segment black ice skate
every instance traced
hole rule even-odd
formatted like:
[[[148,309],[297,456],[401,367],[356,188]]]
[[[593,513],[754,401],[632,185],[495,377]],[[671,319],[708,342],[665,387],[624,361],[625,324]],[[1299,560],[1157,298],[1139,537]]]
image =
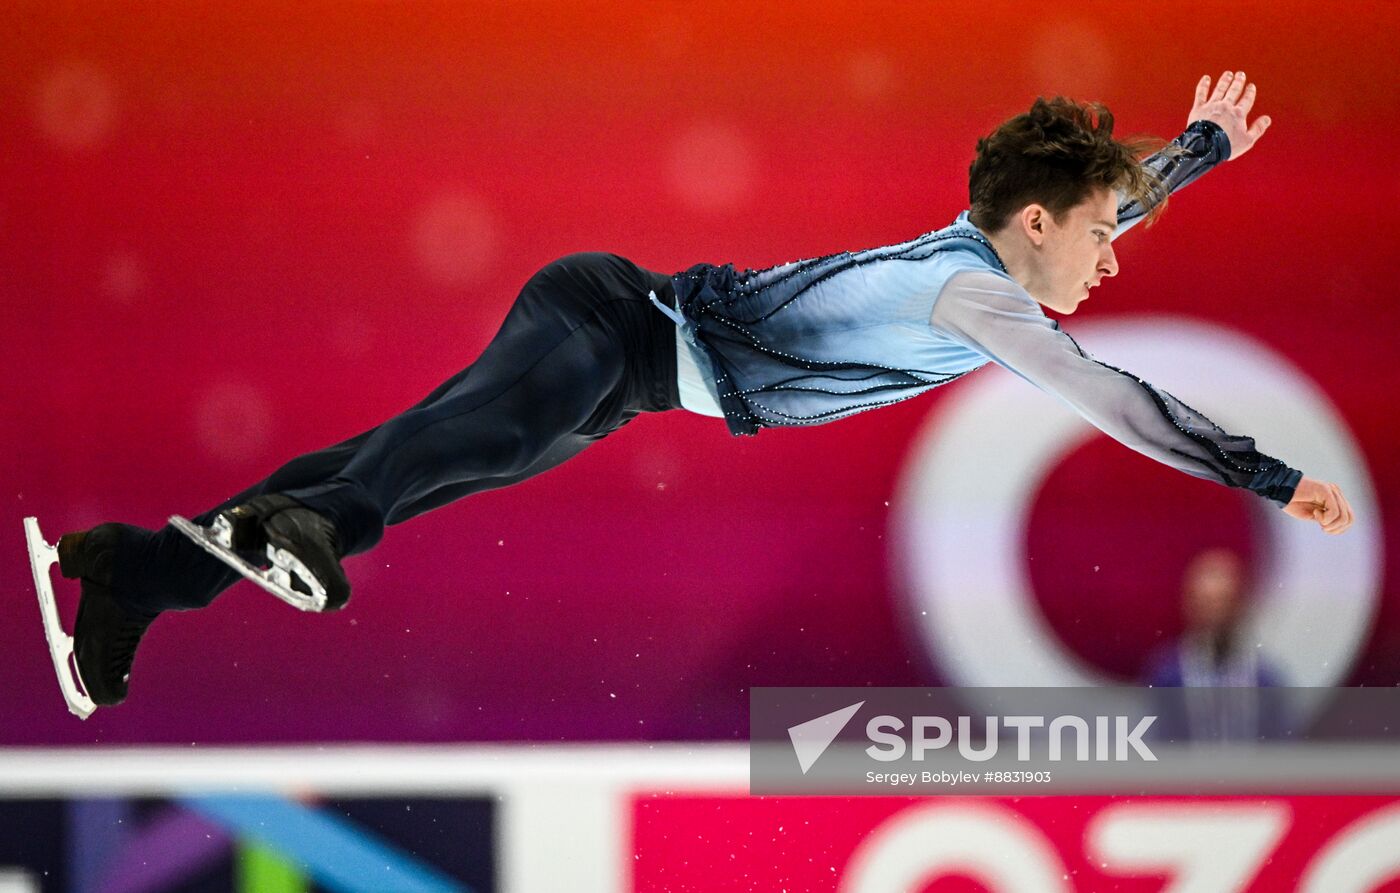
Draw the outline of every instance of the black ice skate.
[[[170,523],[216,557],[265,590],[300,609],[316,612],[341,609],[350,596],[350,585],[339,562],[340,554],[335,528],[328,519],[287,496],[277,494],[254,497],[247,502],[219,514],[207,528],[175,514],[168,519]]]
[[[113,554],[120,538],[119,525],[103,524],[88,531],[63,535],[56,546],[49,545],[43,538],[36,518],[26,517],[23,522],[47,638],[60,685],[71,712],[84,720],[99,706],[119,705],[126,697],[132,663],[140,639],[156,615],[139,611],[124,603],[111,589]],[[60,624],[49,568],[57,562],[63,577],[80,580],[81,593],[73,637],[66,634]]]

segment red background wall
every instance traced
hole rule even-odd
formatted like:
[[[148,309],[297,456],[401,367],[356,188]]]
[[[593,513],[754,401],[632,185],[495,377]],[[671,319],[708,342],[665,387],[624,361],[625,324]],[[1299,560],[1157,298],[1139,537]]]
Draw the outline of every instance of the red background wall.
[[[945,392],[815,429],[731,439],[719,421],[677,412],[643,418],[567,465],[511,490],[488,493],[391,529],[379,549],[346,562],[357,592],[347,612],[306,617],[241,584],[203,612],[162,618],[141,646],[129,703],[80,724],[64,712],[44,647],[19,519],[37,514],[49,538],[108,519],[157,526],[169,513],[199,513],[297,454],[343,439],[408,406],[480,352],[528,275],[564,252],[608,249],[667,273],[703,260],[751,267],[899,241],[948,223],[964,206],[974,140],[1044,92],[1108,102],[1122,132],[1179,133],[1200,75],[1244,68],[1275,124],[1255,151],[1184,191],[1158,226],[1119,242],[1122,271],[1081,314],[1184,313],[1247,332],[1313,376],[1348,421],[1374,476],[1383,518],[1397,510],[1393,270],[1397,254],[1395,127],[1400,99],[1385,47],[1400,37],[1395,7],[1270,2],[1197,10],[1170,3],[814,5],[515,4],[484,7],[241,4],[192,12],[179,5],[28,4],[0,11],[0,381],[4,402],[0,590],[9,620],[0,627],[0,744],[152,741],[743,738],[748,686],[934,683],[910,640],[887,562],[887,504],[911,435]],[[1194,481],[1102,440],[1071,457],[1047,483],[1027,535],[1046,612],[1091,660],[1120,673],[1174,625],[1177,578],[1192,553],[1223,541],[1247,548],[1245,494]],[[1400,675],[1400,615],[1389,576],[1377,625],[1350,681],[1392,685]],[[1287,443],[1260,447],[1287,460]]]

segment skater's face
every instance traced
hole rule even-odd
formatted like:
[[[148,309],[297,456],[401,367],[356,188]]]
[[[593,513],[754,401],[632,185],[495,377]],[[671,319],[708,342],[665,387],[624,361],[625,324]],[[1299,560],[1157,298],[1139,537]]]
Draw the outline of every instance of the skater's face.
[[[1089,296],[1089,292],[1106,278],[1116,275],[1118,267],[1111,240],[1116,224],[1117,195],[1110,190],[1101,188],[1091,193],[1086,200],[1068,210],[1058,221],[1042,206],[1032,203],[1012,219],[1024,246],[1024,286],[1036,300],[1059,313],[1070,314]]]

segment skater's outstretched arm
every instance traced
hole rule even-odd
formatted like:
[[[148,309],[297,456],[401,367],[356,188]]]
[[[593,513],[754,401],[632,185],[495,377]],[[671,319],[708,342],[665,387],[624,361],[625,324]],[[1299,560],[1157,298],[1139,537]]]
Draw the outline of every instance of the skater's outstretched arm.
[[[1027,381],[1060,398],[1103,432],[1141,453],[1191,475],[1250,490],[1276,502],[1292,516],[1317,521],[1328,533],[1339,533],[1351,524],[1350,508],[1335,485],[1310,480],[1281,461],[1257,451],[1252,438],[1229,434],[1203,415],[1166,392],[1125,371],[1095,360],[1045,315],[1035,300],[1014,280],[991,271],[971,271],[952,276],[936,302],[931,321],[932,327],[995,361]]]
[[[1222,162],[1239,158],[1253,147],[1270,125],[1272,119],[1263,115],[1248,125],[1247,117],[1257,97],[1256,84],[1246,84],[1245,72],[1224,72],[1211,91],[1209,75],[1198,81],[1193,105],[1188,115],[1188,127],[1168,147],[1144,160],[1143,165],[1155,171],[1160,179],[1158,188],[1148,203],[1132,200],[1121,203],[1117,210],[1118,227],[1112,237],[1116,239],[1141,220],[1162,198],[1188,185]]]

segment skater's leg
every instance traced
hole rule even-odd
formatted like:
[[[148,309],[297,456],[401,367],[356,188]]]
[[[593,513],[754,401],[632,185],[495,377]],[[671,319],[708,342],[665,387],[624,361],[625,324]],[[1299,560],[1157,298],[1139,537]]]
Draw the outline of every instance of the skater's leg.
[[[394,523],[474,492],[523,480],[554,443],[579,427],[616,389],[626,364],[619,345],[636,343],[619,337],[626,301],[609,300],[617,285],[605,289],[580,287],[580,279],[617,260],[595,255],[564,258],[541,269],[523,287],[501,327],[477,361],[444,382],[413,407],[380,426],[327,449],[294,459],[265,479],[193,519],[207,526],[217,514],[258,496],[284,492],[332,518],[338,528],[348,528],[341,554],[363,551],[379,539],[383,523]],[[133,528],[130,547],[123,549],[117,572],[124,590],[145,610],[201,608],[241,577],[169,525],[156,533]],[[377,479],[372,503],[359,497],[355,478],[339,478],[353,460]],[[538,471],[563,461],[562,457],[539,465]]]
[[[227,565],[210,555],[168,523],[156,531],[124,524],[122,548],[118,549],[114,570],[115,587],[135,605],[146,611],[183,610],[204,607],[241,577]],[[209,525],[219,512],[262,494],[323,481],[338,474],[372,430],[322,450],[300,456],[286,463],[266,478],[193,519],[200,524]]]
[[[330,519],[342,538],[342,553],[351,554],[370,548],[380,538],[385,522],[411,516],[411,506],[434,507],[491,485],[492,479],[520,480],[560,442],[586,426],[621,383],[626,361],[604,326],[588,320],[561,334],[554,326],[491,345],[474,366],[473,374],[428,406],[402,414],[378,427],[334,480],[286,494]]]
[[[241,558],[229,560],[271,592],[296,605],[322,611],[343,608],[350,595],[351,585],[339,560],[345,554],[371,547],[389,520],[400,520],[481,490],[517,482],[564,461],[600,435],[568,429],[597,417],[595,424],[616,425],[617,405],[605,402],[616,377],[604,374],[611,364],[586,325],[574,331],[565,342],[582,342],[572,355],[588,369],[573,367],[569,350],[552,349],[505,390],[482,402],[471,388],[447,395],[432,405],[381,424],[333,483],[256,497],[222,515],[225,545],[231,544]],[[342,492],[358,493],[403,494],[384,511],[373,507],[373,539],[348,539],[341,509],[347,508]],[[356,482],[356,466],[366,467],[372,476],[396,469],[414,483],[411,490],[392,480],[368,476],[368,485]],[[377,438],[389,438],[400,425],[408,430],[378,447],[378,455],[367,461]],[[259,572],[256,560],[240,556],[267,554],[272,568]],[[180,521],[199,542],[206,542],[204,535]]]
[[[524,479],[561,439],[573,434],[598,437],[640,412],[676,407],[674,330],[647,298],[649,288],[670,298],[670,277],[643,270],[617,255],[594,252],[567,256],[542,268],[526,283],[500,330],[467,375],[431,403],[381,425],[334,480],[285,494],[334,522],[342,555],[369,549],[381,536],[384,525],[486,488]]]
[[[387,525],[397,524],[470,495],[517,484],[544,472],[572,458],[588,446],[600,439],[602,435],[585,435],[574,433],[561,438],[534,463],[522,471],[511,475],[481,478],[442,486],[416,501],[399,507],[385,519]]]
[[[144,612],[197,609],[208,605],[214,598],[243,577],[204,550],[170,524],[154,531],[131,525],[122,525],[122,548],[118,550],[114,570],[117,587],[133,606]],[[221,511],[243,504],[255,496],[316,485],[337,475],[376,429],[372,428],[335,445],[291,459],[264,479],[191,519],[207,527]],[[418,409],[430,404],[463,381],[472,369],[469,365],[442,383],[410,409]]]

